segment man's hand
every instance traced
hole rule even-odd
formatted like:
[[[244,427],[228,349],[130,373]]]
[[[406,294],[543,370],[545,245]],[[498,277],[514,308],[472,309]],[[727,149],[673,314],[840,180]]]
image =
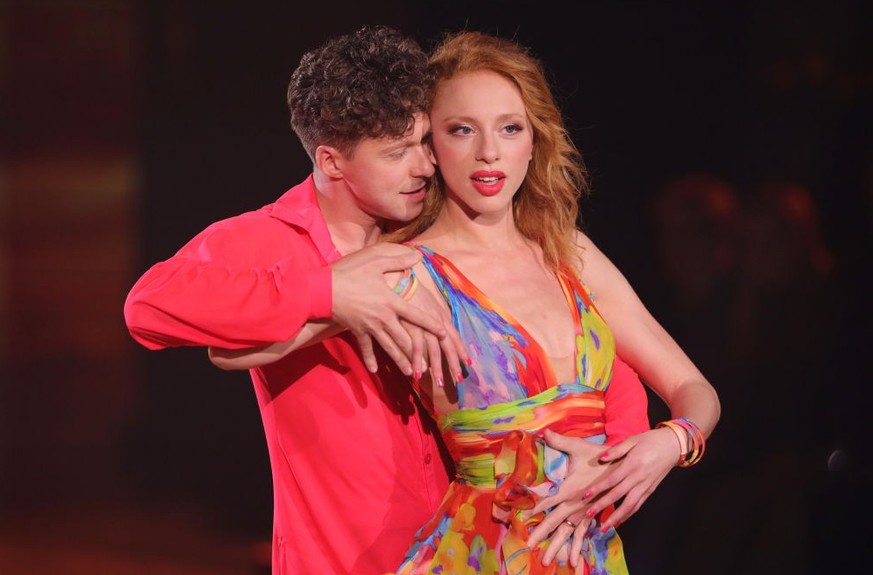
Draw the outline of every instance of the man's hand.
[[[386,274],[403,271],[418,262],[421,256],[420,252],[398,244],[378,243],[346,256],[332,264],[332,282],[333,320],[351,331],[357,340],[367,369],[376,373],[378,365],[373,347],[373,337],[406,375],[414,375],[411,360],[414,356],[412,337],[401,324],[402,320],[423,330],[440,341],[447,335],[442,318],[438,315],[415,306],[403,300],[386,281]]]
[[[549,445],[568,454],[570,461],[570,472],[556,494],[542,499],[530,512],[534,513],[555,507],[531,533],[528,542],[532,547],[552,534],[552,542],[543,557],[544,564],[553,559],[574,529],[564,521],[568,519],[577,526],[569,558],[573,565],[578,561],[582,538],[591,519],[608,506],[625,498],[607,520],[601,525],[601,530],[614,527],[625,521],[637,511],[679,460],[679,447],[675,435],[670,429],[655,429],[638,434],[617,445],[607,448],[576,438],[567,437],[547,431],[545,438]],[[593,481],[582,473],[576,474],[581,464],[600,465],[603,471]],[[592,446],[596,454],[592,458]]]

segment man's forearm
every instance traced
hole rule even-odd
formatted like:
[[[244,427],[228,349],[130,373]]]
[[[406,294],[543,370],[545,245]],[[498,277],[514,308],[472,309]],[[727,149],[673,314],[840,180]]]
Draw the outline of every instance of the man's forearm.
[[[330,315],[330,267],[305,270],[293,269],[280,263],[269,269],[233,269],[220,264],[185,258],[172,258],[154,266],[139,279],[130,292],[124,306],[125,321],[133,338],[149,349],[183,346],[212,346],[230,349],[248,348],[291,339],[307,321]]]

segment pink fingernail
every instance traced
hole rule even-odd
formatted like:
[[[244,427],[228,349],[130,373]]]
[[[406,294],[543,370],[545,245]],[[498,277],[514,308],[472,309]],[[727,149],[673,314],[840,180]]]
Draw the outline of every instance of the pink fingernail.
[[[443,378],[442,377],[438,377],[437,380],[437,385],[439,388],[443,388],[444,386]]]
[[[599,458],[608,458],[609,456],[609,452],[607,451],[608,452],[604,452],[599,455]]]
[[[586,512],[586,516],[589,518],[593,518],[596,513],[594,509],[590,509]]]
[[[465,363],[469,366],[473,365],[472,364],[472,359],[468,357],[467,359],[466,357]]]
[[[600,529],[601,533],[605,533],[609,531],[610,527],[606,525],[603,525]]]
[[[420,380],[421,376],[421,372],[417,370],[413,372],[413,377],[416,382]]]
[[[590,498],[593,494],[591,490],[587,491],[583,494],[583,499],[585,499]]]

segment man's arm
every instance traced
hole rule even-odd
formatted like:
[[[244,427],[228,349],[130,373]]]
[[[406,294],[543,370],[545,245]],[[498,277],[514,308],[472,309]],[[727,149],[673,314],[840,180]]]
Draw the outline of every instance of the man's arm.
[[[330,321],[310,321],[289,341],[240,350],[210,347],[209,354],[211,362],[222,369],[249,369],[274,362],[292,352],[348,329],[358,338],[366,365],[372,372],[378,368],[370,337],[374,337],[406,375],[420,375],[428,369],[428,362],[438,378],[442,379],[443,355],[452,375],[456,379],[461,372],[460,363],[467,361],[467,354],[449,317],[427,290],[411,290],[408,297],[400,297],[390,286],[396,284],[399,274],[395,270],[410,266],[421,258],[419,253],[394,244],[378,244],[363,249],[332,264],[333,284],[334,319]]]
[[[329,267],[295,252],[293,244],[280,252],[272,243],[289,242],[289,236],[272,233],[249,233],[256,222],[222,222],[206,229],[180,249],[174,256],[153,266],[135,283],[125,302],[124,314],[131,337],[149,349],[184,346],[213,346],[234,349],[257,346],[291,339],[306,322],[312,319],[328,318],[331,314],[331,271]]]
[[[306,236],[284,223],[255,212],[217,222],[198,234],[169,259],[153,266],[132,286],[123,310],[131,337],[149,349],[183,346],[204,346],[227,350],[261,348],[280,342],[310,343],[334,333],[320,329],[301,331],[305,325],[332,322],[352,332],[358,340],[368,369],[377,369],[371,338],[375,338],[404,371],[412,373],[408,357],[412,352],[412,342],[400,323],[401,319],[441,339],[445,334],[442,318],[411,305],[387,287],[382,274],[410,267],[420,256],[415,251],[393,244],[383,244],[361,251],[327,265]]]

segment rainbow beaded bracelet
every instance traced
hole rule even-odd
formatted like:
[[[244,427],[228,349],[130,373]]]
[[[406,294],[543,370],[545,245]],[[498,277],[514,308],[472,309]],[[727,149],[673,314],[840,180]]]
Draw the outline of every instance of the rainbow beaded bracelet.
[[[412,297],[419,283],[417,276],[412,270],[411,268],[407,268],[394,288],[394,292],[403,297],[404,300],[409,301]]]

